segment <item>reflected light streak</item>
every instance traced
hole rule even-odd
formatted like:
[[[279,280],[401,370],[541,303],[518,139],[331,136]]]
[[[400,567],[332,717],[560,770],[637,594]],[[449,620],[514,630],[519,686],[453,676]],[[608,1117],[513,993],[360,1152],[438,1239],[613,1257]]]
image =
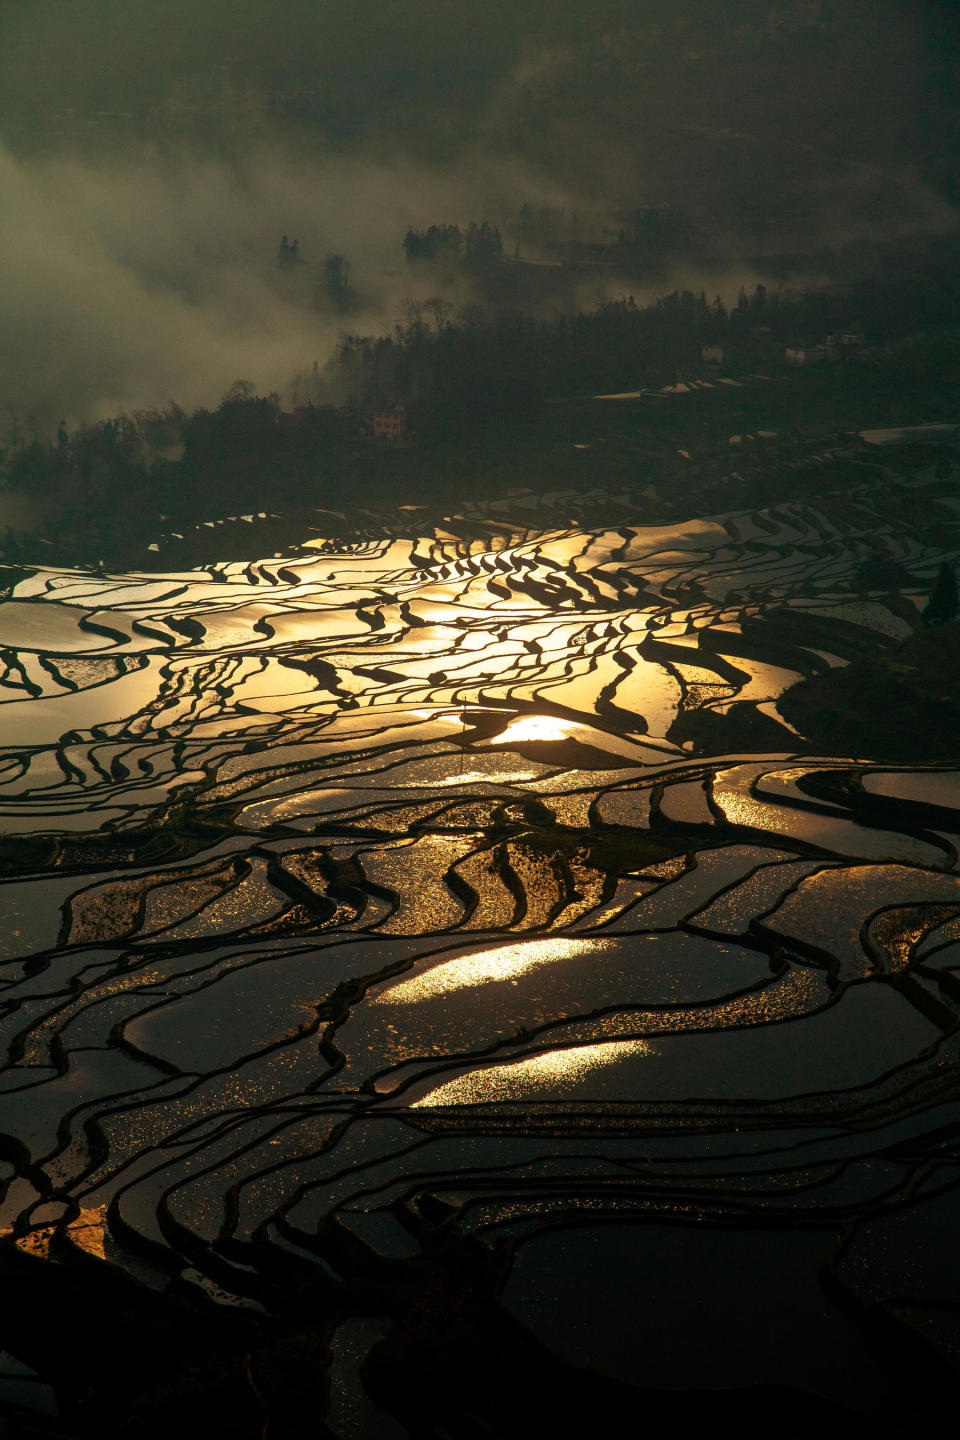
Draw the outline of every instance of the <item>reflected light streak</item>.
[[[105,1259],[105,1245],[107,1204],[92,1208],[82,1208],[78,1217],[71,1221],[67,1228],[69,1234],[74,1244],[96,1258]]]
[[[508,1064],[486,1067],[465,1073],[443,1084],[411,1104],[410,1109],[513,1101],[528,1098],[542,1090],[565,1089],[583,1080],[593,1071],[622,1060],[655,1053],[653,1046],[641,1040],[607,1042],[552,1051]]]
[[[481,783],[511,783],[531,780],[537,778],[537,774],[527,769],[522,770],[504,771],[474,770],[459,772],[451,770],[449,774],[433,779],[426,779],[420,782],[422,787],[432,787]]]
[[[610,941],[559,938],[528,942],[471,953],[442,962],[422,974],[404,980],[377,995],[371,1003],[396,1005],[416,1003],[493,981],[514,980],[538,967],[588,953],[599,953],[612,947]]]
[[[552,716],[532,715],[519,717],[511,721],[503,732],[491,740],[490,744],[507,744],[528,741],[561,741],[570,738],[574,723]]]

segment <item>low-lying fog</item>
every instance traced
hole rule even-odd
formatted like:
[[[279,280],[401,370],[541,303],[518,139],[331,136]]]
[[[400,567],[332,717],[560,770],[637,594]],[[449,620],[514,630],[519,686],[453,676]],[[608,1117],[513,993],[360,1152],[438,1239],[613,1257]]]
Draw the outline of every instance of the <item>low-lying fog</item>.
[[[640,301],[685,286],[735,302],[740,286],[829,280],[831,248],[950,230],[958,223],[942,154],[952,113],[931,5],[888,0],[831,5],[824,0],[737,0],[722,11],[694,0],[678,7],[653,0],[585,6],[496,5],[480,14],[454,0],[435,16],[366,0],[355,10],[302,3],[170,6],[164,24],[143,0],[74,7],[40,1],[3,13],[0,82],[0,449],[14,424],[22,434],[176,400],[184,408],[213,403],[239,377],[289,400],[296,372],[325,368],[340,332],[381,333],[403,318],[407,302],[437,293],[459,306],[476,299],[466,279],[414,273],[404,262],[406,228],[487,220],[504,228],[504,255],[517,253],[510,221],[524,205],[578,214],[583,228],[615,234],[620,215],[651,206],[698,242],[662,252],[647,274],[599,267],[540,300],[541,308],[572,308],[631,292]],[[337,309],[323,290],[324,260],[334,253],[350,264],[351,304]],[[282,274],[276,254],[282,234],[298,240],[306,264]],[[799,255],[794,273],[768,263],[776,252]],[[520,253],[535,259],[537,246],[526,237]]]

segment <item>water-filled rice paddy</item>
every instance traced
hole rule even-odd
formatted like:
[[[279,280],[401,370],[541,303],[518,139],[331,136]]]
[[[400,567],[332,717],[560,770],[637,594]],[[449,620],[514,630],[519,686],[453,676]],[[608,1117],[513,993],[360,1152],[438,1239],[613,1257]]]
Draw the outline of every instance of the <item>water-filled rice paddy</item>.
[[[476,504],[411,538],[316,539],[274,559],[164,574],[10,570],[0,612],[0,940],[2,1227],[9,1274],[35,1276],[133,1276],[143,1299],[247,1323],[252,1426],[284,1416],[292,1392],[269,1345],[308,1291],[313,1351],[295,1394],[332,1436],[534,1434],[558,1408],[641,1405],[662,1418],[681,1391],[692,1414],[720,1414],[713,1391],[735,1391],[742,1430],[778,1434],[769,1406],[794,1406],[798,1426],[855,1411],[879,1433],[907,1433],[921,1393],[935,1395],[957,1357],[956,1235],[960,1107],[960,798],[956,767],[897,766],[813,751],[776,711],[784,688],[908,635],[937,567],[960,552],[957,521],[918,488],[916,529],[891,524],[882,494],[864,492],[647,528],[632,522],[630,497],[603,497],[601,526],[568,526],[570,495]],[[0,1361],[0,1406],[43,1414],[81,1403],[56,1327],[8,1305]],[[759,714],[771,743],[709,755],[681,721]],[[860,597],[849,583],[878,540],[917,584]],[[74,1334],[74,1368],[93,1342]]]

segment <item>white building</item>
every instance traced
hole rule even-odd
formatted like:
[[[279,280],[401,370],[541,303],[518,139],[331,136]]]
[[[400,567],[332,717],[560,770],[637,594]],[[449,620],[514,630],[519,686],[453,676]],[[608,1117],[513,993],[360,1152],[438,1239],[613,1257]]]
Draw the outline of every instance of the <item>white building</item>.
[[[828,355],[827,349],[823,346],[798,346],[787,348],[785,352],[785,360],[788,365],[801,366],[824,361]]]

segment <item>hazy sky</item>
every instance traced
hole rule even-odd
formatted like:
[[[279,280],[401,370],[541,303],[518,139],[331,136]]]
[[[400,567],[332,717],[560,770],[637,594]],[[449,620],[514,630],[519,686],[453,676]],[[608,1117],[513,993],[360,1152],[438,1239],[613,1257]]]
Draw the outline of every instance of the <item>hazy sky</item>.
[[[280,233],[298,234],[309,258],[348,253],[363,306],[350,327],[377,331],[393,323],[408,285],[399,244],[407,225],[501,217],[524,202],[610,212],[655,203],[689,211],[706,235],[748,237],[759,218],[772,232],[824,243],[950,228],[960,193],[956,6],[922,0],[369,0],[0,0],[0,411],[79,417],[158,403],[210,403],[239,375],[266,389],[284,387],[294,371],[326,356],[344,319],[309,309],[303,295],[278,287],[274,258]]]

